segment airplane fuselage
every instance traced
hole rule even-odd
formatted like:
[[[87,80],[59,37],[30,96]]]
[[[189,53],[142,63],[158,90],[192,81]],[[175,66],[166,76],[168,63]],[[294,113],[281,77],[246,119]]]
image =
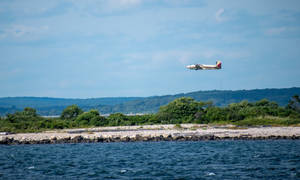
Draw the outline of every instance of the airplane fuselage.
[[[194,70],[217,70],[221,69],[221,61],[217,61],[216,65],[210,65],[200,64],[196,64],[185,66],[189,69]]]

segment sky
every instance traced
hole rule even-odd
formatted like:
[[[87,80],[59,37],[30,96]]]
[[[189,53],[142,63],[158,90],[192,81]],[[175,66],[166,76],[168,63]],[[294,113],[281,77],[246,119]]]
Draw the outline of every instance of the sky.
[[[29,96],[46,97],[81,98],[110,97],[133,97],[175,94],[206,90],[231,90],[300,87],[300,0],[294,0],[50,0],[0,0],[0,97]],[[185,69],[186,65],[198,63],[203,64],[214,64],[218,60],[222,61],[222,70],[196,71]]]

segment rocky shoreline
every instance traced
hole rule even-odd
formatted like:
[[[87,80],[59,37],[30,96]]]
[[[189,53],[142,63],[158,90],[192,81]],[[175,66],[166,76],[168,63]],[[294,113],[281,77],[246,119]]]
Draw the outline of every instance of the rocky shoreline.
[[[69,129],[57,131],[48,131],[40,133],[6,134],[0,136],[0,144],[10,145],[19,144],[45,144],[68,143],[75,143],[114,142],[125,142],[148,141],[194,141],[217,140],[268,140],[266,139],[274,140],[283,139],[300,140],[300,127],[262,127],[242,128],[230,125],[224,126],[214,126],[190,124],[183,124],[179,126],[173,125],[158,125],[136,126],[110,127],[105,127],[81,129]]]

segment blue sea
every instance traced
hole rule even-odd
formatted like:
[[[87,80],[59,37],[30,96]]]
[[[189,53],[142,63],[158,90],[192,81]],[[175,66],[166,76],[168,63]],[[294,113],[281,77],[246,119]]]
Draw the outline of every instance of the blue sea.
[[[139,142],[121,143],[59,144],[37,145],[13,145],[9,146],[5,145],[0,145],[0,179],[223,179],[300,179],[300,140],[267,140],[265,141],[209,141],[187,142]]]

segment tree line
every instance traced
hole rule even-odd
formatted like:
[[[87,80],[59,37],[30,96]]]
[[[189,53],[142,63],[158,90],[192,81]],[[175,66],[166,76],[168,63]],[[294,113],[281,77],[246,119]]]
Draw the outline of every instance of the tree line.
[[[26,107],[31,107],[36,109],[38,114],[47,116],[56,115],[60,115],[65,108],[73,104],[78,105],[82,110],[87,111],[91,109],[97,109],[104,114],[109,114],[118,112],[125,113],[157,113],[160,107],[167,104],[180,97],[191,97],[197,101],[213,101],[214,105],[223,107],[227,106],[231,103],[237,103],[246,99],[250,102],[255,102],[265,98],[271,101],[275,101],[281,106],[286,106],[290,98],[294,95],[300,93],[300,87],[296,87],[294,88],[268,89],[240,90],[233,91],[231,90],[221,90],[199,91],[188,93],[184,93],[171,95],[144,97],[126,97],[104,98],[75,99],[34,97],[12,97],[0,98],[0,116],[4,116],[8,113],[13,113],[17,111],[21,111]]]
[[[106,117],[100,115],[99,111],[95,108],[85,112],[77,105],[72,105],[65,108],[59,117],[55,118],[49,118],[40,116],[34,108],[26,107],[23,111],[19,111],[14,113],[9,113],[0,119],[0,131],[11,132],[37,132],[49,129],[80,128],[85,127],[112,126],[136,125],[157,124],[172,124],[191,123],[204,124],[208,123],[225,124],[234,124],[242,126],[261,125],[300,125],[300,99],[298,95],[292,97],[287,106],[280,106],[275,102],[264,99],[254,102],[242,101],[238,103],[229,104],[228,106],[222,107],[215,106],[211,101],[197,101],[189,97],[182,97],[174,100],[165,106],[161,106],[158,112],[154,114],[150,114],[130,116],[125,115],[121,113],[113,113]]]

